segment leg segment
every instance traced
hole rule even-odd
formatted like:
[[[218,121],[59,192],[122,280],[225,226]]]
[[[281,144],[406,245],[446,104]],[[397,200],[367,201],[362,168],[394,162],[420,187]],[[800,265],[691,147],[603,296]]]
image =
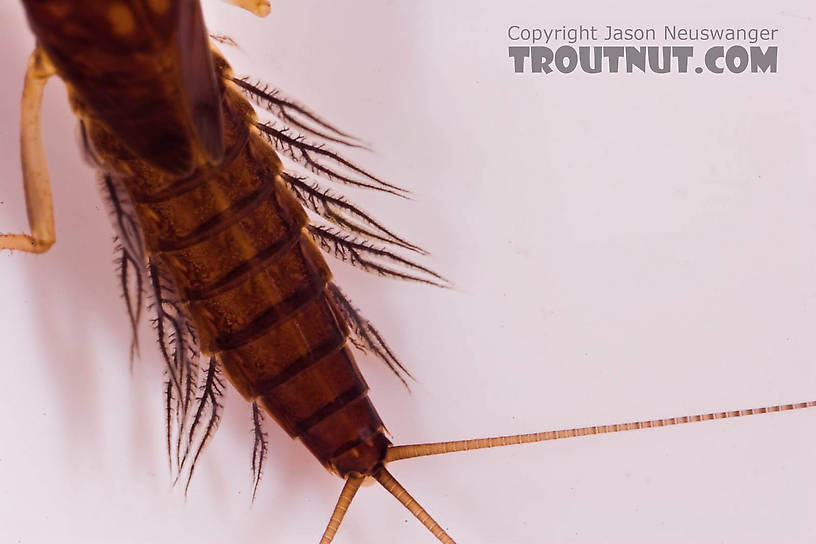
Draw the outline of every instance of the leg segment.
[[[228,3],[249,11],[259,17],[266,17],[270,12],[271,8],[269,0],[223,0]]]
[[[42,253],[48,250],[55,241],[55,233],[52,197],[45,153],[43,147],[40,126],[40,114],[43,90],[48,78],[54,74],[55,70],[43,52],[38,47],[31,55],[26,73],[21,106],[21,159],[27,211],[31,234],[0,234],[0,249],[19,250],[35,253]]]

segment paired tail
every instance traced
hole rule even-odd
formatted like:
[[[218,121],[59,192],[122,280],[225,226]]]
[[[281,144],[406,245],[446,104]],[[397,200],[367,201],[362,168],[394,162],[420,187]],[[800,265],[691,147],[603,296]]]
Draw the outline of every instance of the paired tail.
[[[439,541],[445,544],[455,544],[453,540],[430,515],[417,502],[382,465],[371,475],[390,493],[399,501],[427,528],[436,536]],[[358,475],[353,475],[348,477],[331,517],[328,525],[319,544],[331,544],[333,539],[352,500],[366,476]]]
[[[788,404],[743,410],[639,421],[608,425],[583,427],[525,434],[445,442],[396,446],[389,447],[383,463],[425,456],[546,441],[552,440],[676,425],[697,422],[803,409],[816,406],[816,400],[794,404]],[[395,479],[382,464],[371,476],[397,499],[427,528],[444,544],[454,544],[454,540],[437,523]],[[322,538],[319,544],[331,544],[333,539],[352,500],[367,475],[352,475],[348,478]]]

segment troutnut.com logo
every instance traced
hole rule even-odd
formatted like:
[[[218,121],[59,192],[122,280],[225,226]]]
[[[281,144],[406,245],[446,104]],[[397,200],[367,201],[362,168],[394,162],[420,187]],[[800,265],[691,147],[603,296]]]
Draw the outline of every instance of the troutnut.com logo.
[[[776,41],[779,30],[774,28],[714,27],[695,28],[666,25],[661,28],[621,28],[607,25],[600,28],[593,26],[535,28],[513,25],[507,29],[507,36],[513,44],[509,48],[509,55],[515,73],[568,74],[576,71],[590,74],[607,73],[711,73],[716,74],[777,73],[778,47],[769,43]],[[710,42],[698,51],[696,45],[681,45],[687,42]],[[647,45],[642,42],[658,42],[658,35],[663,45]],[[593,45],[582,45],[589,42]]]

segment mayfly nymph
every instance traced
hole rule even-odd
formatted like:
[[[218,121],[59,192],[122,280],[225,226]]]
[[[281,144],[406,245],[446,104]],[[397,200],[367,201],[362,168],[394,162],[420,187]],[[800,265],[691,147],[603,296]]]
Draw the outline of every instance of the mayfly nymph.
[[[810,403],[443,443],[393,446],[368,395],[368,388],[351,352],[354,345],[377,355],[405,382],[410,376],[381,335],[358,311],[334,282],[320,249],[367,271],[380,275],[445,287],[448,280],[399,252],[423,255],[423,250],[396,234],[346,198],[324,187],[327,182],[363,187],[400,196],[406,192],[346,159],[335,147],[361,147],[360,142],[285,95],[254,80],[236,76],[211,41],[197,0],[122,0],[88,3],[59,0],[24,0],[24,5],[37,42],[26,74],[21,123],[22,167],[31,232],[0,235],[0,249],[45,253],[56,240],[49,179],[40,134],[39,111],[44,83],[55,74],[65,81],[70,103],[79,120],[84,150],[97,171],[117,234],[121,284],[134,331],[146,302],[151,307],[167,377],[163,392],[167,426],[166,445],[178,479],[188,486],[202,451],[220,422],[223,391],[229,381],[252,406],[254,494],[268,450],[262,426],[263,413],[271,416],[291,437],[300,440],[322,465],[346,482],[321,541],[330,544],[355,493],[366,478],[378,481],[442,542],[454,541],[388,472],[386,463],[421,456],[661,426],[814,406]],[[234,1],[262,16],[270,11],[267,2]],[[252,103],[272,113],[275,121],[259,122]],[[284,169],[282,157],[293,165]]]

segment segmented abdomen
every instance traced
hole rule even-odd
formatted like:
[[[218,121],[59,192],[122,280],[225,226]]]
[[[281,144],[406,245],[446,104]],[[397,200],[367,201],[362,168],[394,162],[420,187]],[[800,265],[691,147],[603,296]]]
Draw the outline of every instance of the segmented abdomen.
[[[257,400],[292,437],[299,437],[323,464],[343,475],[352,472],[368,473],[380,462],[389,443],[382,433],[383,426],[367,395],[367,386],[347,345],[349,332],[344,317],[335,305],[329,268],[306,230],[309,218],[281,179],[282,165],[272,148],[250,126],[255,117],[250,105],[235,91],[227,87],[224,93],[226,157],[217,167],[199,169],[188,178],[178,179],[163,175],[127,153],[101,125],[87,122],[86,130],[100,160],[127,187],[141,223],[149,259],[168,271],[199,335],[202,353],[215,355],[231,381],[247,400]]]

